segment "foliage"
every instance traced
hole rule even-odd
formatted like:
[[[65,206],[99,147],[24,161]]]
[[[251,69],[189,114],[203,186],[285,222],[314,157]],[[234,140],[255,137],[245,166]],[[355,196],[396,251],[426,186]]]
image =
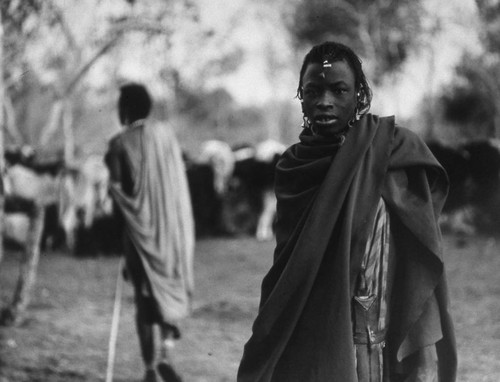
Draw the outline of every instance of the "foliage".
[[[482,27],[482,42],[487,52],[475,57],[464,55],[461,64],[456,68],[457,81],[455,86],[442,96],[442,101],[445,107],[444,118],[455,124],[462,135],[476,137],[480,136],[487,137],[500,137],[500,34],[500,2],[496,0],[491,1],[483,0],[476,0]]]
[[[178,94],[178,105],[180,114],[184,116],[184,118],[192,133],[203,136],[205,139],[216,138],[224,140],[231,144],[236,143],[236,138],[241,142],[254,143],[255,139],[248,132],[252,127],[261,126],[264,124],[262,113],[259,108],[248,106],[243,106],[236,103],[226,89],[222,88],[217,88],[210,91],[200,93],[189,89],[182,89]]]
[[[479,58],[473,58],[465,55],[462,62],[456,69],[457,79],[454,86],[450,87],[440,98],[444,108],[444,119],[456,125],[456,132],[463,136],[468,138],[491,137],[495,135],[494,125],[495,103],[494,90],[495,85],[488,73],[484,68],[485,63]]]
[[[371,75],[375,82],[379,82],[384,74],[398,69],[408,56],[409,51],[419,44],[419,38],[424,28],[422,23],[424,11],[421,1],[407,0],[402,1],[388,0],[298,0],[294,16],[289,26],[290,30],[299,46],[314,44],[330,39],[336,40],[348,44],[361,55],[367,58],[373,67]]]
[[[487,50],[491,52],[500,53],[500,1],[496,0],[476,0],[476,2],[480,16],[484,23],[483,25],[484,42]]]
[[[10,65],[4,65],[3,69],[6,79],[5,86],[7,87],[15,81],[14,78],[19,77],[25,66],[21,59],[25,53],[25,43],[28,39],[32,38],[36,32],[36,17],[41,12],[42,4],[42,0],[28,0],[24,1],[18,0],[3,0],[0,4],[0,9],[4,31],[4,53],[3,62]]]
[[[6,55],[10,63],[7,75],[7,99],[12,105],[9,120],[9,137],[18,144],[47,145],[62,144],[51,138],[66,124],[71,124],[64,131],[64,140],[73,139],[71,130],[76,131],[79,126],[89,127],[87,121],[73,119],[80,114],[84,119],[97,108],[102,108],[116,93],[116,88],[125,81],[132,80],[143,82],[149,87],[159,104],[165,104],[165,100],[170,101],[171,108],[175,111],[176,90],[182,87],[204,87],[207,80],[221,71],[230,71],[239,65],[240,59],[237,47],[225,45],[229,30],[218,33],[201,21],[198,5],[190,0],[146,0],[128,3],[122,0],[101,1],[31,0],[24,2],[11,0],[2,3],[2,11],[5,15],[8,40]],[[219,52],[204,59],[204,53],[210,50]],[[222,50],[215,49],[215,45],[222,42]],[[105,132],[100,139],[105,139]]]

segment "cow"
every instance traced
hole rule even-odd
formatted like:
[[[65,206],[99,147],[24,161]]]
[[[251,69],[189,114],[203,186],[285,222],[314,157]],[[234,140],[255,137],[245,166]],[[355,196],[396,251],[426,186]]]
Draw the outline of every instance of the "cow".
[[[234,169],[235,159],[231,148],[226,142],[214,139],[203,142],[200,147],[198,155],[191,158],[184,152],[184,158],[194,215],[196,235],[198,238],[208,236],[216,236],[228,234],[229,232],[225,224],[226,220],[224,217],[225,211],[225,205],[224,201],[227,194],[228,185]]]
[[[222,196],[226,191],[229,180],[234,170],[235,160],[232,150],[228,143],[218,140],[210,140],[203,142],[200,148],[200,152],[196,160],[197,163],[202,164],[209,164],[213,171],[213,176],[214,188],[217,193]]]
[[[242,145],[231,148],[227,143],[216,140],[211,140],[203,143],[200,148],[200,154],[191,159],[186,153],[184,156],[195,221],[197,237],[210,236],[252,234],[259,240],[270,240],[273,236],[273,224],[276,212],[276,201],[273,188],[274,178],[274,170],[277,160],[285,149],[284,145],[274,140],[267,140],[254,145]]]
[[[115,231],[113,236],[107,235],[107,240],[103,236],[104,243],[96,239],[96,235],[103,230],[103,226],[109,225],[108,234],[113,226],[112,200],[108,193],[109,173],[103,162],[103,157],[99,155],[91,155],[81,162],[68,166],[60,159],[49,162],[42,162],[36,159],[35,152],[23,147],[18,149],[11,149],[6,151],[7,175],[5,179],[7,195],[11,195],[28,200],[33,200],[45,207],[45,219],[41,244],[42,248],[56,249],[64,246],[72,252],[97,251],[101,247],[107,248],[110,241],[117,242]],[[96,224],[100,226],[98,232],[95,228]],[[95,249],[89,248],[90,242]]]
[[[17,242],[23,250],[19,276],[13,299],[9,306],[2,309],[0,316],[0,323],[4,325],[18,324],[21,320],[29,302],[32,288],[35,282],[45,218],[45,212],[46,206],[56,203],[60,184],[60,177],[49,174],[39,174],[34,170],[14,161],[14,157],[6,155],[8,165],[2,178],[4,186],[5,198],[4,220],[3,224],[5,237]],[[27,158],[20,157],[19,162]]]
[[[270,139],[259,143],[253,147],[239,147],[234,154],[236,159],[234,171],[230,184],[230,191],[226,199],[232,213],[229,226],[237,233],[250,232],[260,241],[273,239],[273,225],[276,213],[276,200],[274,192],[274,175],[276,163],[287,147],[281,143]]]
[[[38,192],[46,193],[45,196],[50,195],[51,199],[43,203],[45,211],[42,237],[41,244],[42,249],[54,249],[62,247],[65,241],[65,234],[59,219],[59,205],[58,195],[60,187],[61,177],[65,170],[64,160],[59,157],[49,160],[42,161],[37,158],[35,151],[32,147],[25,145],[20,147],[16,146],[12,147],[7,147],[5,151],[5,157],[8,175],[4,179],[7,189],[7,210],[12,200],[9,195],[18,195],[15,197],[21,197],[24,192],[31,192],[31,195],[24,195],[28,200]],[[18,190],[25,185],[30,185],[30,180],[34,180],[34,186],[26,190]],[[44,190],[43,184],[53,186]],[[15,188],[9,191],[9,187]],[[38,187],[42,187],[41,191]]]
[[[96,157],[88,158],[81,167],[69,168],[61,161],[42,163],[34,159],[34,154],[27,149],[6,151],[7,166],[3,179],[5,195],[4,234],[6,239],[18,243],[23,250],[21,261],[21,270],[12,303],[1,311],[0,322],[4,324],[19,323],[29,301],[30,293],[35,281],[38,261],[42,244],[43,235],[50,223],[64,230],[65,242],[73,251],[76,237],[80,227],[92,227],[97,218],[110,219],[111,200],[107,193],[107,173],[101,170],[105,167],[99,164],[102,158]],[[104,235],[91,237],[89,241],[93,243],[99,242],[96,238],[109,241],[109,230]],[[117,226],[111,222],[107,221],[104,228],[97,230],[102,233]],[[46,220],[49,215],[57,221]],[[118,234],[111,236],[118,238]]]
[[[262,199],[262,209],[258,220],[256,232],[256,238],[260,241],[265,241],[273,238],[273,228],[272,228],[276,215],[276,197],[274,191],[274,175],[276,164],[283,153],[286,149],[286,146],[280,142],[270,139],[258,144],[256,148],[255,160],[260,163],[265,163],[265,168],[264,172],[265,176],[263,186],[261,193]]]
[[[441,222],[442,228],[468,235],[478,233],[482,233],[498,235],[500,231],[500,141],[496,139],[482,139],[465,142],[455,147],[447,146],[435,141],[427,143],[430,149],[447,172],[450,183],[450,188],[448,197],[444,207]]]
[[[470,183],[469,192],[469,204],[473,206],[475,211],[474,216],[474,223],[479,231],[491,235],[499,236],[500,232],[500,140],[491,138],[471,141],[464,144],[461,147],[468,155]]]
[[[76,254],[111,253],[121,250],[121,231],[116,229],[119,225],[118,218],[115,214],[111,197],[108,192],[109,182],[109,172],[103,161],[103,156],[95,154],[89,156],[78,165],[67,170],[67,174],[64,178],[63,191],[60,195],[60,220],[66,234],[68,247]]]
[[[469,156],[468,152],[460,147],[454,147],[435,141],[431,141],[426,143],[433,154],[443,167],[447,173],[450,185],[449,193],[444,208],[444,212],[456,210],[466,204],[469,198],[468,191],[470,181]]]
[[[214,167],[209,163],[200,163],[190,158],[184,153],[184,159],[193,212],[195,224],[195,232],[197,238],[222,235],[226,233],[223,222],[222,215],[223,195],[216,189],[215,184]]]

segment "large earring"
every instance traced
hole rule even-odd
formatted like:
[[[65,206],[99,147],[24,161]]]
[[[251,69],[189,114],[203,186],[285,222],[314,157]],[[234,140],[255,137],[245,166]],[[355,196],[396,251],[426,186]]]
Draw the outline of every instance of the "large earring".
[[[304,130],[305,129],[311,128],[311,124],[309,118],[307,116],[303,115],[303,122],[301,126]]]

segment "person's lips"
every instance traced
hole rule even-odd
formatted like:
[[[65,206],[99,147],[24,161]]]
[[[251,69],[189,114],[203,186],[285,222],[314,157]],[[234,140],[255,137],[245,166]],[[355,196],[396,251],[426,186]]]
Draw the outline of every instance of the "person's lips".
[[[326,115],[319,115],[314,118],[314,123],[319,126],[331,125],[338,121],[338,120],[337,116],[333,115],[328,115],[324,114]]]

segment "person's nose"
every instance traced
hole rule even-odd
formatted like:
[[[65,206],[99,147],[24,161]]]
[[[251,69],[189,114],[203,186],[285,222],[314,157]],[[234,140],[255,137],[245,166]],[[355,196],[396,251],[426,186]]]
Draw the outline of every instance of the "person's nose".
[[[334,102],[335,100],[332,93],[328,91],[324,91],[319,98],[316,106],[321,110],[330,109],[334,107]]]

